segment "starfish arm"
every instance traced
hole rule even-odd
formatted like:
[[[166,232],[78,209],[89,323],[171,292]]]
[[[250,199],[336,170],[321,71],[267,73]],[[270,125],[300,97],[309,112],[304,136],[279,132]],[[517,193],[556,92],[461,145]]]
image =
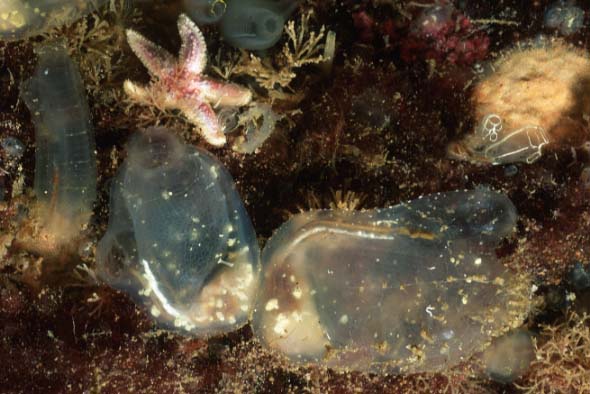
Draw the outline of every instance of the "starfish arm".
[[[180,109],[188,120],[199,127],[202,135],[209,143],[215,146],[221,146],[225,144],[226,138],[223,132],[220,124],[214,111],[210,105],[206,103],[201,103],[195,107],[187,105],[183,105]]]
[[[166,50],[150,41],[134,30],[129,29],[127,32],[127,40],[132,50],[141,61],[151,74],[159,77],[167,71],[172,70],[176,64],[174,57]]]
[[[207,52],[205,40],[200,30],[194,22],[185,14],[180,14],[178,21],[178,28],[182,44],[179,55],[179,64],[191,73],[196,74],[201,74],[206,66],[207,58]]]
[[[125,80],[123,87],[125,92],[132,100],[140,102],[146,101],[149,96],[149,93],[147,88],[140,86],[129,80]]]
[[[204,99],[215,107],[220,106],[227,106],[234,107],[246,105],[252,100],[252,94],[250,90],[237,84],[228,83],[207,79],[199,81],[199,89],[202,93]]]

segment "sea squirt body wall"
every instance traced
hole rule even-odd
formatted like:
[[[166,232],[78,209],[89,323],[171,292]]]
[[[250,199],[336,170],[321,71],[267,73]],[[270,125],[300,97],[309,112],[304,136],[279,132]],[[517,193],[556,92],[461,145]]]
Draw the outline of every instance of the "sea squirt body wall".
[[[158,322],[164,327],[200,335],[208,335],[232,330],[246,323],[250,315],[259,275],[259,249],[253,227],[229,174],[217,160],[206,151],[184,144],[173,134],[163,129],[151,129],[134,135],[128,145],[128,157],[113,182],[111,193],[110,217],[107,231],[97,248],[97,260],[99,275],[114,287],[128,292],[139,303],[144,304]]]
[[[213,24],[220,21],[224,14],[227,6],[226,1],[214,0],[183,0],[183,6],[185,10],[194,21],[199,25],[204,25]]]
[[[52,27],[65,24],[70,23],[106,3],[108,0],[2,0],[0,3],[0,41],[20,40],[36,34],[40,34],[48,30]]]
[[[78,68],[69,56],[63,42],[53,42],[36,48],[39,59],[34,75],[21,85],[21,96],[29,109],[35,125],[35,173],[34,188],[45,229],[52,237],[66,241],[77,234],[90,218],[96,196],[96,180],[97,176],[96,163],[95,142],[86,95]]]
[[[278,1],[266,0],[232,0],[227,2],[227,9],[220,23],[220,30],[223,38],[235,47],[253,50],[264,50],[270,48],[277,43],[283,32],[284,25],[289,16],[297,7],[297,0],[282,0]]]
[[[254,331],[265,345],[275,349],[297,362],[316,363],[335,368],[395,373],[406,373],[442,370],[459,363],[485,347],[494,337],[521,323],[528,310],[528,284],[515,275],[510,275],[496,258],[495,249],[500,239],[511,233],[518,216],[508,197],[491,191],[479,189],[432,195],[390,208],[367,211],[314,211],[297,215],[281,227],[268,242],[262,253],[263,277],[253,321]]]

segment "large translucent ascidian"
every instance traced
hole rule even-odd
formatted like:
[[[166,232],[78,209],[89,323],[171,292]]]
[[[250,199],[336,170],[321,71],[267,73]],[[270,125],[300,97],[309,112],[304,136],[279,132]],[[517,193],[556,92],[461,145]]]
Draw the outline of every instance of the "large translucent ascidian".
[[[220,23],[220,30],[222,35],[225,40],[235,47],[253,50],[262,50],[269,49],[277,43],[282,35],[285,23],[292,12],[296,9],[298,4],[297,0],[280,0],[276,1],[262,0],[231,0],[227,2],[227,9]]]
[[[202,25],[214,24],[220,21],[226,10],[228,0],[183,0],[183,7],[186,12],[197,24]]]
[[[252,50],[263,50],[271,48],[278,42],[283,32],[285,22],[298,6],[298,0],[183,0],[184,8],[189,16],[199,25],[219,23],[222,36],[229,43],[235,47]]]
[[[97,248],[97,262],[100,277],[114,287],[128,292],[138,303],[143,304],[163,327],[200,335],[208,335],[232,330],[244,324],[249,318],[259,278],[259,249],[253,227],[229,174],[220,163],[208,152],[182,143],[175,135],[163,129],[150,129],[145,132],[134,134],[128,146],[128,157],[113,182],[111,193],[110,217],[107,231]]]
[[[296,215],[276,232],[262,252],[263,278],[253,320],[255,333],[265,345],[282,353],[295,362],[320,364],[334,368],[397,373],[441,370],[457,364],[487,346],[493,337],[521,324],[528,310],[530,287],[526,280],[510,274],[496,258],[495,249],[499,241],[513,231],[517,216],[514,206],[506,196],[488,190],[478,189],[437,194],[385,209],[365,211],[314,211]]]
[[[69,23],[96,9],[107,2],[107,0],[2,0],[0,3],[0,41],[4,40],[8,41],[24,39],[30,36],[43,33],[53,27]]]
[[[91,216],[96,195],[96,182],[97,176],[94,132],[92,127],[86,94],[78,68],[70,58],[63,42],[53,42],[36,47],[39,60],[33,76],[21,84],[21,97],[29,109],[35,126],[35,169],[34,190],[40,209],[40,215],[45,229],[44,236],[49,241],[66,242],[77,235],[83,226],[87,224]]]

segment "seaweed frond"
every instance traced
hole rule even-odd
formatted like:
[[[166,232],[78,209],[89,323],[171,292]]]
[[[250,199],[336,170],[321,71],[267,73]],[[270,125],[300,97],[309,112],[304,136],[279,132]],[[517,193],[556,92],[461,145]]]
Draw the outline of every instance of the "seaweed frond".
[[[312,10],[302,14],[298,25],[293,21],[287,22],[285,29],[288,39],[276,60],[276,65],[268,58],[263,59],[243,50],[241,62],[232,69],[235,74],[249,75],[255,79],[258,84],[270,93],[276,88],[290,89],[290,85],[297,75],[295,69],[311,64],[321,63],[324,59],[322,52],[324,46],[325,26],[321,26],[318,32],[310,30],[310,19],[313,14]]]
[[[92,13],[87,17],[66,26],[58,27],[45,34],[45,39],[51,39],[57,37],[64,37],[69,53],[79,66],[87,91],[99,105],[108,105],[114,103],[113,99],[112,90],[119,89],[129,66],[128,57],[125,53],[125,29],[127,25],[137,23],[141,15],[137,8],[129,8],[127,0],[110,0],[109,4]]]
[[[541,335],[546,341],[540,345],[535,344],[536,360],[530,365],[530,370],[521,383],[517,386],[527,394],[561,393],[590,394],[590,316],[585,314],[581,316],[575,313],[571,313],[564,322],[558,325],[550,325],[544,326]]]

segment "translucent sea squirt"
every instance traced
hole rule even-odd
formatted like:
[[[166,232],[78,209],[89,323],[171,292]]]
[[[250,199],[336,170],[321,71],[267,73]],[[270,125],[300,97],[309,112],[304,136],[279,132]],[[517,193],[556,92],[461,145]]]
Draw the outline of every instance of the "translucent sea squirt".
[[[451,142],[447,148],[448,156],[454,159],[490,164],[533,163],[541,157],[548,144],[569,146],[583,143],[587,139],[584,132],[586,125],[585,116],[590,110],[590,91],[586,82],[590,77],[590,59],[586,51],[556,41],[543,43],[524,43],[494,64],[493,72],[482,79],[475,87],[472,97],[477,123],[474,132],[466,135],[460,140]]]
[[[213,24],[219,22],[225,13],[227,6],[227,0],[183,0],[183,5],[186,12],[197,24],[202,25]]]
[[[39,46],[35,50],[40,59],[32,77],[21,85],[21,97],[29,109],[35,126],[35,171],[34,188],[46,236],[59,242],[66,242],[77,235],[90,218],[96,196],[96,185],[97,179],[95,141],[86,94],[78,68],[69,56],[63,42],[54,42]]]
[[[106,3],[106,0],[3,0],[0,3],[0,41],[20,40],[36,34],[40,34],[48,30],[52,27],[65,24],[70,23]]]
[[[495,249],[499,241],[512,232],[517,218],[515,207],[506,196],[487,190],[479,189],[435,194],[389,208],[366,211],[314,211],[296,215],[281,227],[268,242],[262,253],[263,278],[253,320],[254,331],[265,345],[282,353],[295,362],[316,363],[335,368],[394,373],[437,371],[456,365],[487,346],[493,337],[521,324],[528,310],[529,283],[508,272],[496,258]]]
[[[544,25],[549,28],[557,29],[562,35],[567,36],[577,33],[584,25],[584,10],[581,8],[576,6],[574,0],[558,0],[549,6],[544,17]]]
[[[214,334],[231,330],[244,324],[249,319],[259,275],[259,249],[253,227],[229,174],[217,160],[206,151],[184,144],[173,134],[163,129],[150,129],[145,132],[134,134],[128,146],[128,157],[120,169],[112,184],[109,222],[107,232],[97,246],[97,261],[99,276],[113,287],[127,292],[139,303],[145,305],[155,319],[164,327],[198,335]]]
[[[235,47],[253,50],[263,50],[268,49],[275,45],[279,40],[282,34],[285,23],[292,12],[297,8],[298,4],[297,0],[281,0],[277,1],[261,0],[232,0],[227,2],[227,9],[220,23],[220,30],[222,35],[225,40]]]

